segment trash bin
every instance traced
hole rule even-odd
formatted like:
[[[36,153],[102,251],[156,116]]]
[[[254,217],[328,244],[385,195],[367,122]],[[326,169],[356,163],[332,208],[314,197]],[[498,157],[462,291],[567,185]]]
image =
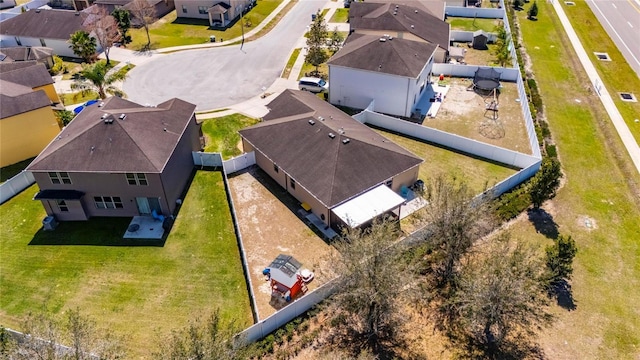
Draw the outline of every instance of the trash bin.
[[[210,38],[210,42],[216,42],[216,37],[215,35],[211,35]]]
[[[42,222],[44,231],[45,230],[55,230],[56,226],[57,228],[58,223],[55,218],[56,217],[50,216],[46,216]]]
[[[316,17],[316,14],[312,14],[311,16],[311,20],[314,21],[315,21]]]

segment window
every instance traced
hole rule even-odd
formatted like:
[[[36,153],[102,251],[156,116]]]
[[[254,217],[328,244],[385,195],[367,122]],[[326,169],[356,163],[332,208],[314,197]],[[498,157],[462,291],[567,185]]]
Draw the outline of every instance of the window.
[[[52,184],[70,184],[72,183],[70,179],[69,174],[66,172],[49,172],[48,174]]]
[[[387,181],[386,180],[385,185],[388,187],[392,187],[393,181],[393,179],[391,179]]]
[[[182,13],[185,13],[185,15],[188,11],[186,5],[182,5]]]
[[[97,209],[122,209],[123,205],[120,197],[100,196],[96,197],[94,197],[94,201]]]
[[[147,178],[146,180],[146,175],[143,173],[126,173],[126,177],[129,185],[148,185]]]
[[[40,42],[42,47],[46,47],[46,43],[44,39],[42,38],[40,38]]]
[[[294,179],[291,178],[290,181],[290,186],[292,189],[296,189],[295,188],[296,183]]]
[[[66,200],[56,200],[56,203],[60,212],[68,212],[69,210],[67,205],[65,201]]]
[[[199,15],[200,14],[207,14],[207,7],[205,6],[198,6]]]
[[[277,174],[279,172],[279,168],[276,163],[273,164],[274,170]]]

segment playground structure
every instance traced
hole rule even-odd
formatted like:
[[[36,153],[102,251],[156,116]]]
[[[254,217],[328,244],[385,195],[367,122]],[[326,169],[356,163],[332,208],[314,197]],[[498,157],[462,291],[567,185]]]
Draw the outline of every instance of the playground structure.
[[[499,99],[500,73],[492,68],[478,68],[474,76],[472,87],[479,95],[483,96],[485,104],[484,120],[479,126],[479,132],[484,136],[491,139],[497,139],[505,137],[505,127],[499,119]]]

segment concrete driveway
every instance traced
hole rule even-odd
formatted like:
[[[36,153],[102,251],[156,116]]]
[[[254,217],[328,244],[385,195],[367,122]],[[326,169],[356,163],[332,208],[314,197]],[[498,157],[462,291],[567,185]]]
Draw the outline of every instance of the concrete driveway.
[[[266,35],[254,41],[246,43],[241,49],[240,45],[177,52],[153,58],[129,72],[129,76],[122,86],[129,99],[137,103],[154,105],[173,97],[177,97],[196,104],[199,111],[221,108],[245,101],[261,93],[263,87],[268,88],[279,76],[291,52],[304,33],[311,20],[311,14],[322,8],[327,0],[300,0],[279,24]]]

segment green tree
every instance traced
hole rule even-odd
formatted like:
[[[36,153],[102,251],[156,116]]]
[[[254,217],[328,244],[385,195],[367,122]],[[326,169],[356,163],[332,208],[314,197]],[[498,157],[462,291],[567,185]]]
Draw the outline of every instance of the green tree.
[[[574,240],[569,236],[560,235],[554,242],[554,244],[545,248],[546,257],[547,280],[550,286],[554,286],[564,280],[570,280],[573,270],[573,260],[578,250]]]
[[[95,57],[96,52],[97,48],[97,42],[95,38],[91,37],[89,33],[83,30],[79,30],[72,34],[69,41],[71,43],[70,47],[75,54],[80,57],[86,62],[91,62]]]
[[[131,22],[130,15],[129,11],[122,8],[115,8],[111,15],[113,16],[117,23],[119,29],[122,36],[122,41],[124,45],[131,43],[132,40],[130,35],[127,34],[131,26]]]
[[[73,112],[68,110],[60,110],[62,111],[57,111],[55,112],[56,116],[59,120],[63,127],[67,125],[72,121],[75,116]]]
[[[66,73],[68,70],[66,65],[62,59],[58,56],[57,55],[53,55],[53,65],[49,71],[51,75],[57,75],[61,73]]]
[[[529,19],[537,19],[538,11],[537,1],[534,1],[532,5],[530,7],[527,14]]]
[[[496,34],[496,47],[494,51],[494,54],[496,58],[496,62],[503,67],[507,65],[512,59],[510,50],[511,40],[511,36],[506,30],[503,24],[501,24],[496,26],[494,31]]]
[[[326,51],[325,47],[328,34],[327,26],[324,19],[324,15],[318,10],[308,32],[308,37],[306,42],[307,46],[307,53],[304,60],[315,67],[315,73],[318,74],[318,66],[328,60],[329,56]]]
[[[464,344],[484,353],[481,358],[496,359],[523,357],[511,353],[515,349],[520,348],[520,344],[528,342],[540,328],[549,324],[552,318],[547,309],[548,300],[545,294],[541,276],[540,258],[532,250],[511,242],[507,234],[491,242],[488,251],[476,252],[463,266],[458,290],[452,300],[453,306],[458,312],[455,321],[455,331]]]
[[[522,9],[523,4],[524,4],[523,0],[513,0],[512,4],[514,9],[518,10]]]
[[[542,161],[541,168],[532,179],[530,183],[530,188],[529,192],[534,208],[539,208],[545,201],[554,197],[557,189],[559,188],[562,175],[561,167],[560,163],[556,158],[546,157]]]
[[[384,343],[389,340],[394,340],[397,334],[394,330],[401,321],[402,298],[404,292],[408,291],[411,277],[406,269],[406,262],[401,261],[401,251],[398,245],[391,246],[399,237],[399,227],[395,220],[377,220],[367,229],[351,229],[333,243],[337,251],[332,260],[333,268],[338,276],[338,290],[334,296],[335,303],[339,310],[336,313],[340,324],[350,330],[350,334],[358,334],[366,343],[362,348],[369,347],[376,354],[380,352]]]
[[[117,71],[108,74],[109,67],[103,62],[98,62],[92,65],[83,65],[83,69],[79,72],[80,78],[71,84],[71,88],[75,90],[80,90],[83,95],[85,95],[91,91],[96,91],[101,99],[105,99],[107,97],[107,93],[118,96],[124,96],[124,93],[119,89],[114,86],[114,83],[124,80],[127,76],[125,72]]]
[[[329,41],[329,49],[332,53],[336,53],[340,48],[342,45],[344,41],[344,36],[339,32],[337,27],[335,27],[333,31],[331,33]]]

